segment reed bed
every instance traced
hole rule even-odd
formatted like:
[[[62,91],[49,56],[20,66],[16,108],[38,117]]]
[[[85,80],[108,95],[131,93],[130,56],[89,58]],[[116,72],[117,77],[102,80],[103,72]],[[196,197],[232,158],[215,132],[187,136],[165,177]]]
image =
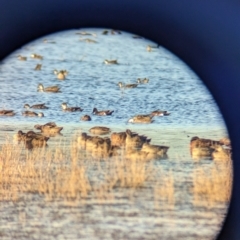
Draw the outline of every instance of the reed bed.
[[[44,197],[46,201],[62,200],[68,202],[76,202],[84,203],[97,200],[100,203],[114,202],[117,198],[118,193],[122,192],[122,198],[133,200],[133,196],[138,194],[146,189],[151,193],[149,197],[156,208],[161,208],[161,203],[166,201],[170,209],[174,207],[176,201],[175,197],[176,191],[175,182],[177,180],[173,170],[164,170],[159,164],[156,166],[154,161],[127,160],[124,156],[123,150],[120,155],[105,159],[94,157],[84,150],[80,149],[74,138],[70,144],[62,141],[54,148],[37,148],[30,151],[25,149],[23,145],[19,144],[13,145],[11,141],[7,140],[0,148],[0,201],[17,201],[29,199],[35,196]],[[193,181],[193,185],[192,190],[194,206],[204,205],[209,206],[221,202],[229,202],[230,198],[232,182],[232,166],[230,161],[217,163],[208,169],[204,168],[200,165],[192,171]]]
[[[217,203],[229,203],[231,197],[232,183],[232,161],[224,161],[222,162],[215,162],[214,166],[208,169],[200,167],[200,166],[193,171],[193,202],[195,206],[199,206],[210,207],[214,206]]]

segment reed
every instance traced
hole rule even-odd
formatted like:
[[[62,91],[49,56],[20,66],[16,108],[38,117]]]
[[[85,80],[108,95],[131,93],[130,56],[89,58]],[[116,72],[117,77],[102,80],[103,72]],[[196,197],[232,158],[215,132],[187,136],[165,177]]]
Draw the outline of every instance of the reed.
[[[62,200],[69,203],[75,201],[81,203],[85,203],[93,201],[97,201],[102,204],[115,201],[118,197],[120,192],[122,197],[129,200],[136,199],[135,196],[147,189],[156,208],[159,208],[163,202],[167,202],[169,207],[173,208],[176,202],[175,195],[175,173],[170,170],[164,170],[160,165],[156,166],[154,161],[145,161],[138,159],[125,159],[124,150],[120,151],[119,155],[104,159],[100,158],[95,158],[86,151],[80,148],[74,138],[71,143],[62,141],[54,148],[38,148],[31,150],[25,149],[23,145],[13,145],[11,141],[7,140],[0,148],[0,201],[11,201],[28,200],[32,197],[45,198],[46,201]],[[207,206],[215,204],[219,202],[228,202],[230,198],[232,182],[232,169],[231,162],[216,162],[214,166],[207,169],[200,165],[193,170],[193,189],[192,187],[194,205],[199,205],[206,204]]]
[[[206,169],[200,167],[195,169],[193,173],[193,204],[196,206],[200,206],[211,207],[218,203],[229,203],[231,197],[232,183],[232,161],[225,162],[216,162],[212,168]]]

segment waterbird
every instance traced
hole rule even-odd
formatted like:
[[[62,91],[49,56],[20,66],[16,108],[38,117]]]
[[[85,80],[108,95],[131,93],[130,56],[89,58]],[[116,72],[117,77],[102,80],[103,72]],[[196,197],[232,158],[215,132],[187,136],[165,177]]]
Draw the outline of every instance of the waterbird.
[[[112,64],[110,65],[117,64],[118,64],[118,61],[116,60],[109,60],[105,59],[104,62],[104,63],[109,65]]]
[[[98,111],[98,109],[97,108],[93,108],[93,112],[91,112],[95,115],[104,116],[109,115],[113,115],[111,114],[115,111],[111,110],[113,111],[109,110],[104,110]]]
[[[133,123],[152,123],[153,121],[153,115],[149,114],[147,115],[137,115],[129,119],[128,122]]]
[[[23,117],[24,116],[35,117],[39,116],[37,117],[44,117],[44,114],[40,112],[38,113],[30,111],[26,111],[22,112]]]
[[[24,107],[24,108],[29,109],[29,108],[38,109],[48,109],[48,107],[44,105],[46,104],[44,103],[39,103],[41,104],[37,104],[30,106],[29,104],[25,104]]]
[[[101,126],[97,126],[93,127],[90,129],[89,130],[90,133],[95,134],[101,135],[110,133],[111,131],[111,129],[107,127]]]
[[[14,116],[15,114],[14,110],[0,110],[0,116]]]
[[[91,117],[89,115],[85,115],[81,117],[80,120],[85,121],[91,121]]]
[[[56,93],[61,92],[60,89],[60,87],[58,86],[54,86],[44,87],[43,84],[39,83],[41,84],[38,84],[38,91],[47,92],[52,92]]]
[[[66,111],[71,112],[82,111],[84,110],[79,107],[68,107],[67,103],[65,102],[61,104],[63,110]]]
[[[120,88],[135,88],[139,85],[137,84],[125,84],[121,82],[119,82],[118,85]]]

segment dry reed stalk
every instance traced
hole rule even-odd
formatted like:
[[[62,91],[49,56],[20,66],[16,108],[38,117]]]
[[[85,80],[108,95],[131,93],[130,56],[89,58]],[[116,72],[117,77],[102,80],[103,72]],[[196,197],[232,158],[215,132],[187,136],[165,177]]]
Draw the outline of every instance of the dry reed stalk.
[[[193,195],[194,197],[193,202],[195,206],[200,206],[211,207],[219,203],[229,203],[231,197],[232,181],[232,160],[227,162],[213,163],[214,165],[207,170],[200,168],[196,169],[193,174]]]
[[[160,173],[161,177],[161,181],[154,186],[154,198],[155,208],[159,209],[160,208],[159,203],[162,201],[167,201],[169,206],[169,207],[174,208],[175,203],[175,199],[174,192],[175,194],[174,182],[174,178],[173,174],[171,170],[168,172],[163,172],[162,169]]]

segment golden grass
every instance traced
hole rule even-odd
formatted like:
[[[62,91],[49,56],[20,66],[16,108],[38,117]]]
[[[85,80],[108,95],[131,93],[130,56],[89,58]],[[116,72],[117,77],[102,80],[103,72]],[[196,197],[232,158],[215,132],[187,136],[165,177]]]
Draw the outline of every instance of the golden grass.
[[[51,201],[59,199],[69,202],[77,201],[83,203],[96,200],[100,203],[114,201],[116,196],[116,192],[121,191],[126,198],[133,199],[134,194],[146,188],[151,190],[153,203],[156,208],[160,208],[162,201],[167,202],[170,207],[174,207],[175,203],[175,180],[173,170],[165,170],[160,166],[155,166],[153,161],[127,160],[124,156],[124,151],[118,156],[106,159],[96,159],[90,154],[84,150],[81,150],[74,140],[70,143],[61,142],[54,148],[39,148],[31,151],[24,149],[23,145],[14,145],[9,141],[2,145],[0,151],[0,201],[15,201],[29,199],[34,195],[38,195],[44,197],[46,201]],[[230,199],[232,180],[231,170],[232,170],[231,162],[221,162],[206,170],[200,165],[192,171],[193,179],[193,187],[192,189],[194,205],[199,205],[206,204],[206,206],[220,202],[228,202]]]
[[[195,206],[202,206],[209,207],[213,206],[217,202],[224,203],[229,202],[231,197],[232,183],[232,161],[226,161],[228,162],[222,161],[224,162],[215,162],[214,166],[208,169],[204,169],[200,167],[194,169],[193,174],[193,195],[194,197],[193,202]]]

